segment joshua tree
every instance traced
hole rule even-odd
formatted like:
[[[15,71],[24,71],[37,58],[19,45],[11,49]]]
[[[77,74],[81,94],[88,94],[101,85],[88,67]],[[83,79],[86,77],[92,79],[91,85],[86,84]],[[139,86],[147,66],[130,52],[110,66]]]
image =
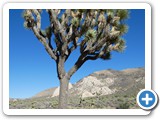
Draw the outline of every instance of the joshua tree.
[[[91,60],[95,60],[99,58],[105,60],[109,60],[111,55],[111,51],[115,51],[120,52],[124,50],[125,46],[125,42],[122,38],[122,35],[126,33],[128,28],[124,20],[128,18],[128,10],[118,9],[119,10],[111,9],[68,9],[64,10],[56,9],[47,9],[46,11],[49,16],[50,24],[45,30],[41,30],[41,18],[42,10],[38,9],[26,9],[23,13],[24,21],[24,25],[27,29],[31,30],[38,39],[43,45],[47,52],[50,56],[56,63],[57,72],[60,83],[59,107],[62,109],[67,108],[68,88],[68,84],[71,77],[86,61]],[[69,71],[65,71],[64,67],[65,63],[72,52],[77,49],[81,52],[80,56],[77,56],[77,60]],[[56,46],[54,49],[53,45]]]

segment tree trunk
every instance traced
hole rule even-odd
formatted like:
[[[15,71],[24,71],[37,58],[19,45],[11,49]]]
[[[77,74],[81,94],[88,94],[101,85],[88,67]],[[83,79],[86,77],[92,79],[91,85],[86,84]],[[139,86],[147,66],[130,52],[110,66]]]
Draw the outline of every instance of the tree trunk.
[[[60,80],[60,85],[59,98],[59,104],[58,108],[61,109],[67,109],[68,103],[68,90],[69,78],[66,76],[65,76],[61,79]]]

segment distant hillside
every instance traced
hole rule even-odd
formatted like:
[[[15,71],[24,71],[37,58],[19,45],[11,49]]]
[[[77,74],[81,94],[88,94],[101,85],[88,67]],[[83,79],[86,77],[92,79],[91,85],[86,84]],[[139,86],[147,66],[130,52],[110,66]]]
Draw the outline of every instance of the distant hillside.
[[[143,68],[134,68],[132,69],[128,69],[120,71],[114,70],[109,69],[109,70],[98,71],[93,73],[88,76],[87,76],[80,80],[76,83],[73,86],[69,91],[71,96],[78,95],[82,97],[82,98],[89,97],[93,97],[97,95],[105,95],[112,94],[118,92],[125,92],[129,94],[137,94],[137,92],[145,87],[145,69]],[[52,97],[54,92],[57,88],[55,87],[56,88],[51,88],[41,92],[32,97],[35,97],[33,98],[42,97]]]
[[[54,92],[57,87],[53,87],[55,88],[51,88],[43,91],[39,93],[38,93],[31,98],[45,97],[49,97],[52,96],[53,92],[53,90]]]

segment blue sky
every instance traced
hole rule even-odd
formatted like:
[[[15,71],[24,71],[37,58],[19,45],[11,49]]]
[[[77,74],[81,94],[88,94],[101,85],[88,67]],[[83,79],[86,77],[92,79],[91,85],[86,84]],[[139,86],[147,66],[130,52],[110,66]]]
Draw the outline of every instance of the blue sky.
[[[9,76],[9,92],[10,98],[25,98],[30,97],[34,95],[39,92],[49,88],[54,87],[59,85],[59,81],[57,77],[56,68],[55,62],[52,60],[45,50],[43,46],[37,39],[31,31],[25,29],[23,26],[22,10],[10,10],[9,14],[10,18],[9,23],[9,30],[10,34],[9,37],[10,41],[9,46]],[[129,68],[145,67],[145,10],[130,10],[130,18],[126,22],[129,27],[129,32],[122,37],[126,40],[127,49],[123,53],[119,53],[113,52],[112,55],[112,59],[107,61],[101,60],[99,59],[95,61],[87,61],[72,77],[70,81],[72,83],[76,82],[82,78],[96,71],[104,70],[108,69],[121,70]],[[77,60],[77,52],[75,51],[70,57],[65,66],[66,70],[72,67],[73,63]],[[42,18],[42,29],[49,25],[49,20],[47,14],[43,11]]]

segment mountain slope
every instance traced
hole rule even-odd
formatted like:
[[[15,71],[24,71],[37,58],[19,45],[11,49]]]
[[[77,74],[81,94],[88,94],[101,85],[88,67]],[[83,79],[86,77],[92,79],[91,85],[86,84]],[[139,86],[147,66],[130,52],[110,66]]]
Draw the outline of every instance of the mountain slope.
[[[49,97],[52,96],[53,92],[54,91],[55,91],[57,87],[53,87],[55,88],[50,88],[39,93],[38,93],[31,98],[45,97]]]
[[[134,68],[132,69],[128,69],[120,71],[114,70],[109,69],[109,70],[98,71],[91,74],[78,81],[78,82],[73,85],[72,89],[69,90],[71,96],[77,95],[83,97],[81,98],[89,97],[93,97],[99,95],[107,95],[109,94],[125,92],[129,94],[138,94],[136,93],[145,87],[145,69],[143,68]],[[47,90],[46,90],[39,93],[32,97],[38,98],[36,97],[51,97],[57,88],[52,88]]]

